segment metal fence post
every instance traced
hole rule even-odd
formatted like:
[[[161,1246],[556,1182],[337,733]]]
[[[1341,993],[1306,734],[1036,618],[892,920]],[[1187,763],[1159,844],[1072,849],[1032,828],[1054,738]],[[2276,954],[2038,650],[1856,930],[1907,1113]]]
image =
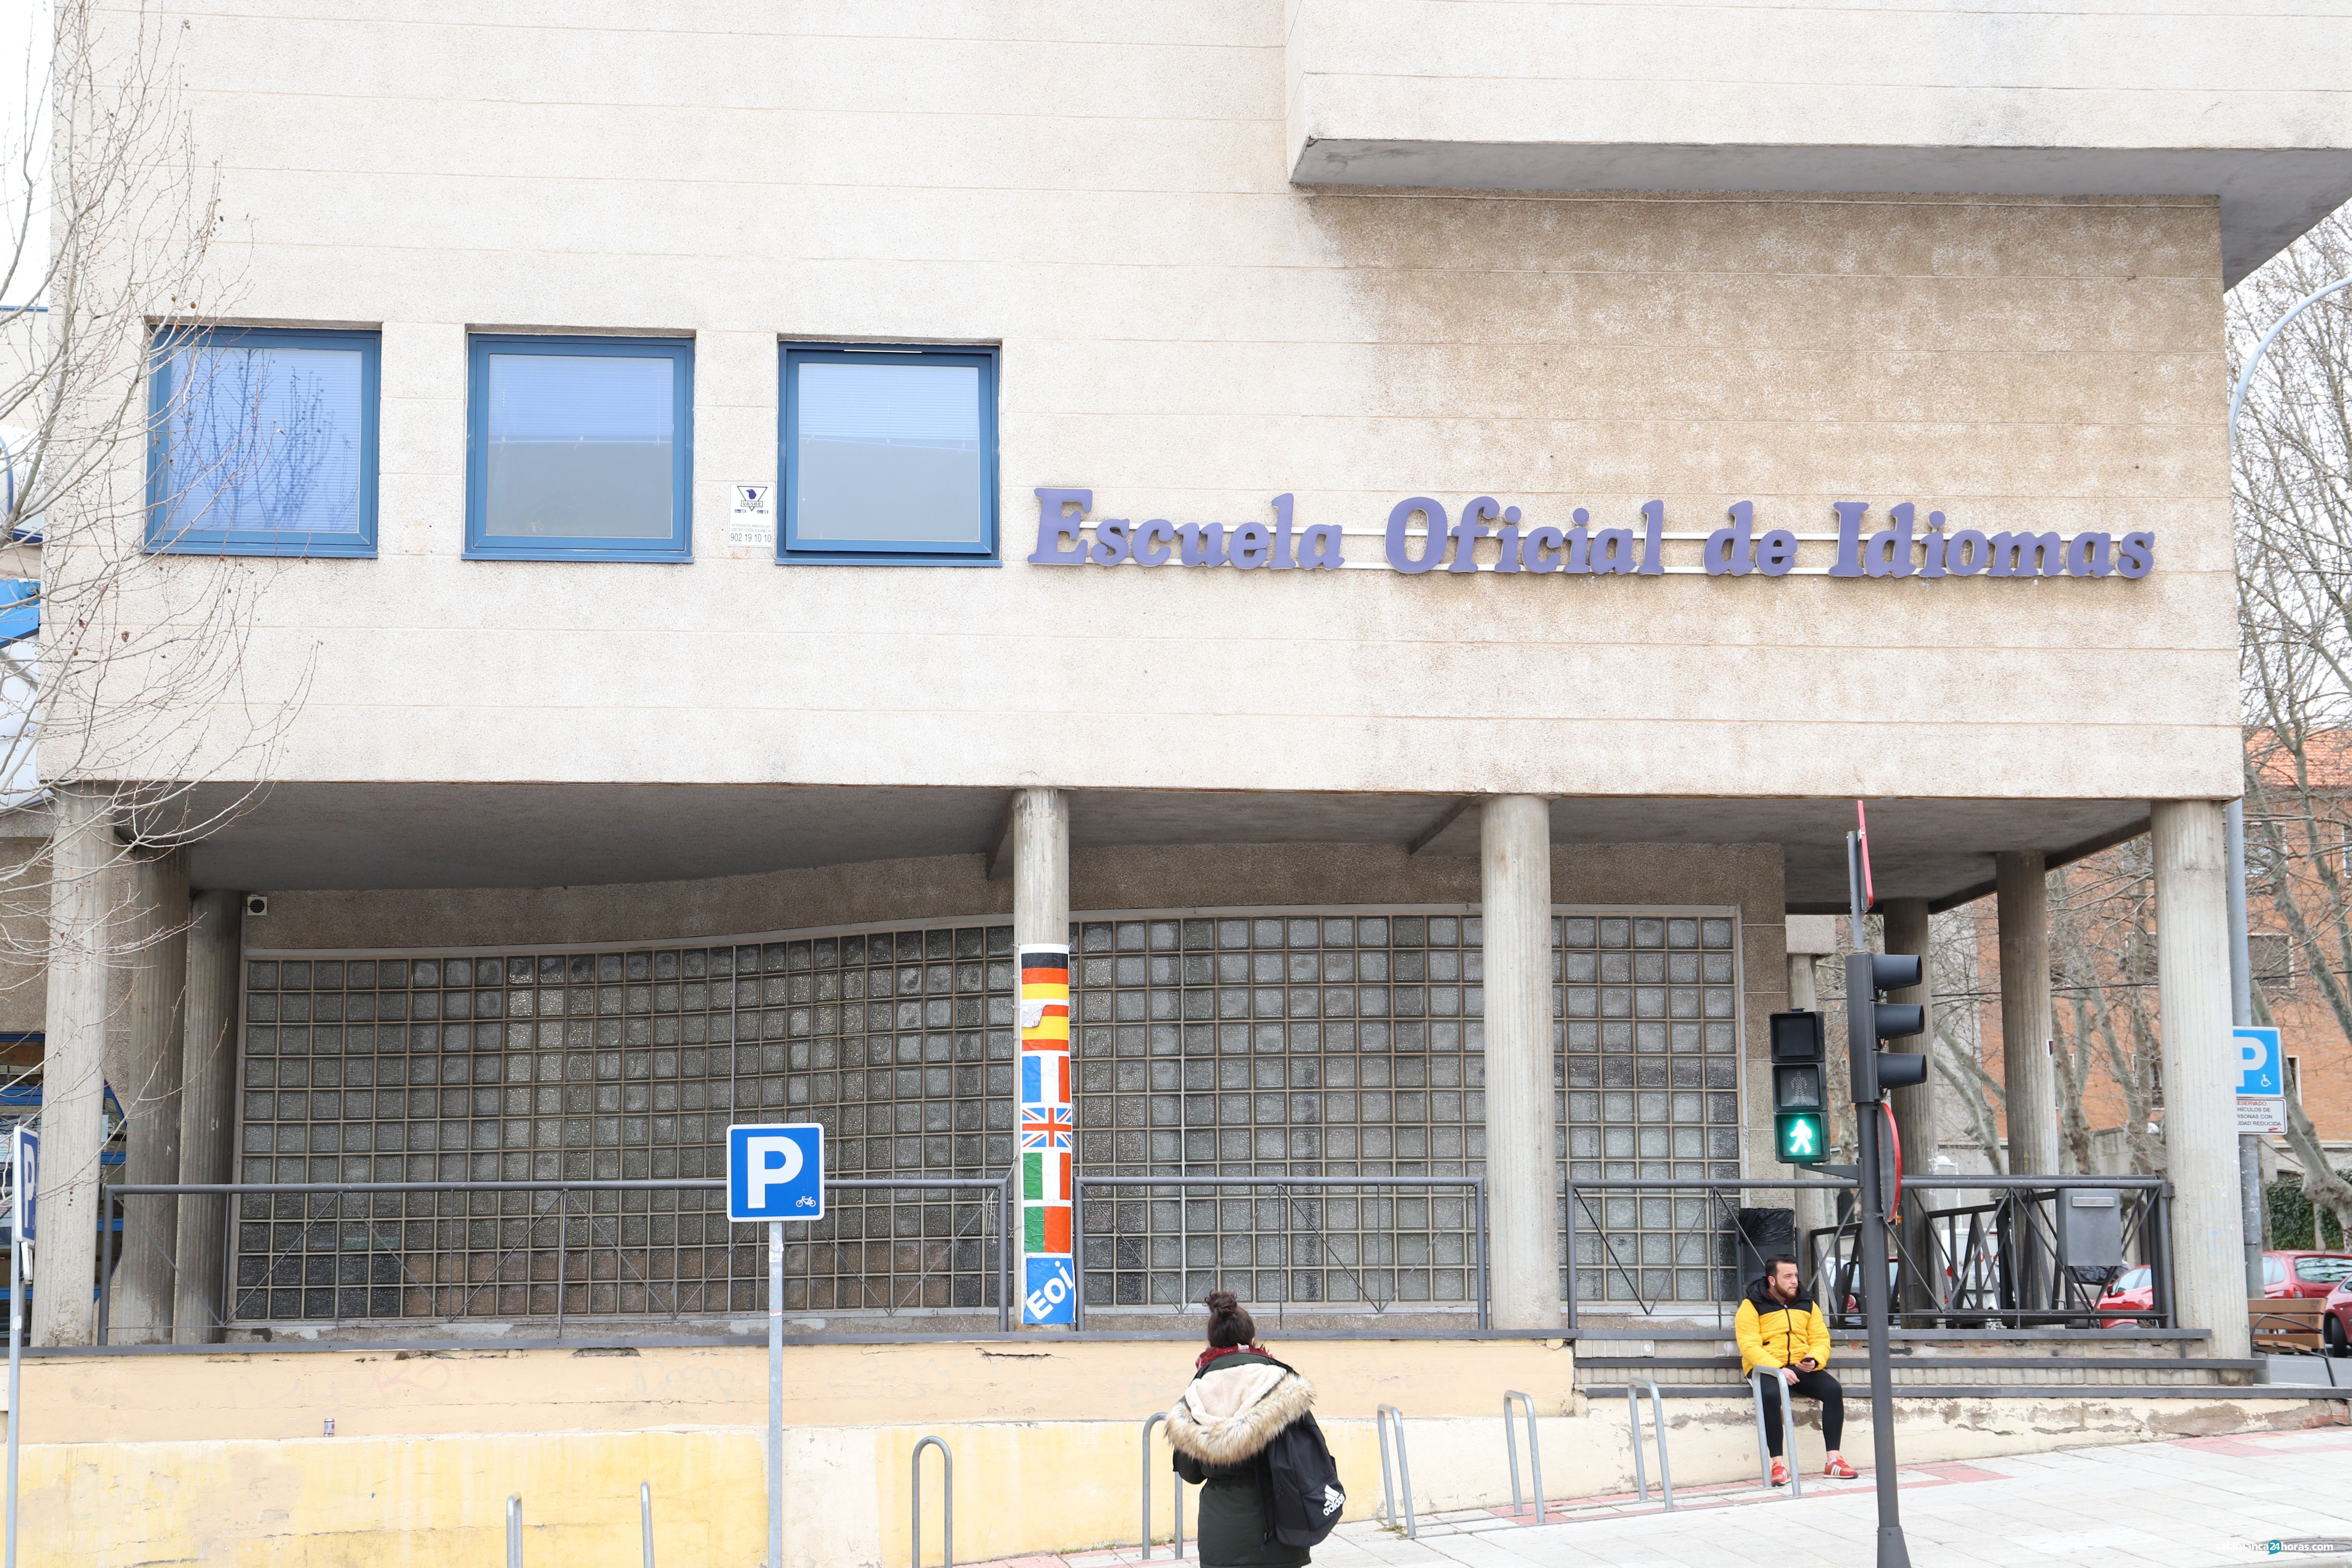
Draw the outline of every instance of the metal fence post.
[[[1546,1516],[1546,1499],[1540,1466],[1539,1442],[1535,1406],[1530,1396],[1522,1391],[1506,1391],[1503,1396],[1503,1413],[1511,1479],[1514,1516],[1522,1514],[1512,1412],[1513,1398],[1522,1401],[1529,1438],[1529,1457],[1537,1523],[1542,1523]]]
[[[942,1456],[943,1503],[944,1568],[952,1568],[952,1460],[950,1447],[940,1438],[932,1434],[919,1440],[912,1452],[910,1491],[911,1525],[910,1533],[912,1568],[921,1568],[920,1540],[920,1457],[926,1447],[937,1447]]]
[[[100,1262],[98,1289],[96,1341],[100,1347],[109,1344],[111,1288],[115,1248],[114,1211],[120,1199],[104,1184],[101,1172],[100,1190],[99,1216]]]
[[[521,1499],[516,1494],[509,1497],[507,1509],[507,1568],[522,1568]]]
[[[1085,1258],[1086,1241],[1083,1222],[1083,1196],[1087,1184],[1084,1178],[1074,1178],[1071,1194],[1072,1299],[1072,1329],[1074,1332],[1084,1331],[1086,1325]]]
[[[1566,1326],[1571,1334],[1579,1329],[1579,1302],[1576,1250],[1576,1192],[1573,1179],[1566,1179],[1563,1184],[1563,1207]]]
[[[1489,1260],[1486,1179],[1483,1175],[1475,1179],[1478,1287],[1477,1308],[1477,1326],[1483,1332],[1490,1328]]]
[[[649,1481],[641,1481],[640,1491],[643,1568],[656,1568],[656,1558]]]
[[[1397,1516],[1395,1492],[1391,1486],[1388,1433],[1392,1421],[1395,1435],[1396,1453],[1395,1467],[1402,1487],[1406,1539],[1417,1539],[1417,1526],[1411,1492],[1410,1472],[1401,1409],[1385,1404],[1376,1406],[1376,1432],[1379,1437],[1381,1459],[1385,1524],[1394,1529]]]
[[[1014,1273],[1013,1258],[1013,1237],[1014,1209],[1013,1168],[1009,1167],[999,1194],[1000,1218],[999,1296],[999,1332],[1011,1332]]]
[[[2152,1213],[2147,1247],[2150,1267],[2151,1308],[2156,1317],[2156,1327],[2175,1328],[2172,1281],[2172,1250],[2170,1228],[2172,1190],[2168,1182],[2151,1192],[2149,1198]]]

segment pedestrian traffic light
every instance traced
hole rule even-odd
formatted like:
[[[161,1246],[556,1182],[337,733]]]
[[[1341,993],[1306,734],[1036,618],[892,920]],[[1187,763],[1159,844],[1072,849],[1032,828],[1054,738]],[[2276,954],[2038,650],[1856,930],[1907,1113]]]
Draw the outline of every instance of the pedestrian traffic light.
[[[1772,1014],[1769,1020],[1777,1157],[1784,1163],[1812,1165],[1827,1159],[1825,1058],[1823,1019],[1819,1012],[1797,1011]]]
[[[1922,984],[1923,963],[1917,955],[1854,953],[1846,958],[1850,1073],[1853,1100],[1856,1105],[1877,1103],[1887,1089],[1921,1084],[1927,1077],[1927,1057],[1920,1053],[1881,1052],[1880,1041],[1920,1035],[1926,1027],[1925,1007],[1915,1004],[1888,1004],[1878,999],[1882,992],[1915,987]]]

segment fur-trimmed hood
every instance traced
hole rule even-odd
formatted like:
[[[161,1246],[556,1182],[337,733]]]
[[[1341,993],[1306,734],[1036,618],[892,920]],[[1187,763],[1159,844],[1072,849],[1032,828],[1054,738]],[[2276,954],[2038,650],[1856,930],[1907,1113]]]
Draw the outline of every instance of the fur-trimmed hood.
[[[1309,1411],[1314,1393],[1307,1380],[1267,1358],[1244,1353],[1220,1357],[1197,1375],[1165,1418],[1171,1444],[1180,1451],[1207,1465],[1232,1466],[1252,1459],[1285,1428]]]

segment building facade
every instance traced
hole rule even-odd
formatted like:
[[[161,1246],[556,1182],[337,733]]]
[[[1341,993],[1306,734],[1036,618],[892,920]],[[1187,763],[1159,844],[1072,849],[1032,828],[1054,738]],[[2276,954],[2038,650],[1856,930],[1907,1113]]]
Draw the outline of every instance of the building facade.
[[[193,140],[231,216],[198,319],[151,325],[151,549],[237,566],[254,605],[178,815],[110,809],[121,780],[55,777],[60,930],[114,841],[145,846],[121,918],[187,924],[185,1019],[106,1025],[103,964],[61,946],[47,986],[47,1161],[61,1234],[95,1234],[98,1083],[180,1081],[174,1153],[133,1108],[129,1163],[150,1179],[317,1184],[665,1181],[711,1177],[730,1121],[816,1121],[849,1190],[788,1260],[793,1314],[992,1315],[1047,1224],[1071,1224],[1086,1310],[1164,1314],[1223,1281],[1260,1303],[1468,1321],[1484,1244],[1496,1325],[1557,1326],[1566,1301],[1711,1310],[1727,1288],[1721,1194],[1603,1194],[1607,1222],[1567,1235],[1566,1181],[1774,1178],[1765,1019],[1790,1004],[1790,918],[1843,911],[1854,799],[1868,798],[1876,893],[1898,946],[1937,909],[1998,897],[2002,946],[2040,942],[2042,870],[2154,828],[2180,1315],[2242,1346],[2221,813],[2240,788],[2221,290],[2352,192],[2339,18],[1897,14],[1349,3],[810,9],[767,21],[695,3],[498,18],[394,0],[322,19],[232,4],[189,6],[173,47]],[[114,1331],[155,1340],[415,1319],[728,1321],[763,1310],[767,1258],[706,1191],[245,1194],[211,1217],[127,1218]],[[2046,964],[2000,965],[2010,1034],[2047,1036]],[[1022,966],[1067,945],[1066,1036]],[[88,1303],[36,1300],[48,1342],[89,1338]],[[1024,1082],[1049,1037],[1066,1040],[1066,1099]],[[173,1269],[133,1260],[168,1223]]]

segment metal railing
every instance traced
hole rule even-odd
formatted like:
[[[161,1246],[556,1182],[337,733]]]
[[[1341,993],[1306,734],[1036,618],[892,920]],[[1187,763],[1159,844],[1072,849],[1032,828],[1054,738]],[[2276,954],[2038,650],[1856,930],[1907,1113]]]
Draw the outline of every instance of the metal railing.
[[[1234,1275],[1254,1276],[1252,1289],[1238,1291],[1260,1309],[1271,1304],[1278,1326],[1290,1307],[1315,1310],[1367,1308],[1377,1315],[1401,1304],[1418,1309],[1474,1307],[1478,1329],[1490,1326],[1486,1180],[1483,1175],[1188,1175],[1078,1176],[1074,1181],[1077,1327],[1085,1327],[1087,1307],[1149,1306],[1177,1309]],[[1141,1280],[1155,1272],[1185,1281],[1173,1300],[1119,1300],[1121,1277]],[[1174,1263],[1154,1270],[1149,1253],[1172,1250]],[[1248,1205],[1233,1224],[1219,1210],[1229,1204]],[[1131,1268],[1118,1255],[1123,1247],[1146,1255]],[[1105,1190],[1123,1194],[1088,1204],[1087,1194]]]
[[[1629,1427],[1639,1501],[1648,1501],[1648,1485],[1644,1458],[1643,1429],[1640,1405],[1641,1392],[1646,1388],[1650,1401],[1664,1511],[1672,1512],[1675,1508],[1662,1392],[1655,1380],[1628,1378],[1625,1390],[1629,1412]]]
[[[1535,1506],[1535,1523],[1543,1523],[1546,1516],[1546,1498],[1542,1475],[1536,1409],[1531,1396],[1523,1391],[1506,1390],[1502,1405],[1515,1518],[1524,1513],[1519,1484],[1519,1471],[1513,1423],[1513,1400],[1517,1400],[1524,1408],[1528,1441],[1530,1468]]]
[[[1741,1267],[1738,1194],[1751,1192],[1786,1193],[1805,1188],[1853,1192],[1853,1184],[1831,1178],[1578,1178],[1566,1179],[1560,1188],[1567,1327],[1577,1329],[1582,1313],[1593,1307],[1627,1304],[1645,1317],[1661,1312],[1709,1313],[1725,1328],[1748,1284]],[[1587,1276],[1597,1276],[1603,1288],[1598,1301],[1586,1299],[1583,1287]]]
[[[1154,1428],[1167,1419],[1164,1412],[1155,1412],[1143,1422],[1141,1436],[1140,1513],[1140,1558],[1150,1561],[1154,1550],[1150,1526],[1152,1459],[1151,1436]],[[1183,1478],[1171,1469],[1173,1491],[1171,1558],[1181,1560],[1183,1555]]]
[[[1982,1176],[1905,1177],[1901,1223],[1887,1226],[1893,1323],[1905,1328],[2094,1327],[2127,1321],[2153,1328],[2173,1326],[2169,1184],[2161,1176]],[[1858,1188],[1842,1178],[1576,1178],[1562,1185],[1567,1323],[1572,1331],[1595,1306],[1626,1307],[1643,1315],[1708,1315],[1726,1328],[1768,1246],[1760,1224],[1742,1228],[1740,1195],[1817,1190],[1837,1194],[1843,1212],[1837,1225],[1809,1230],[1791,1246],[1833,1326],[1859,1328]],[[2121,1268],[2069,1267],[2058,1228],[2061,1194],[2089,1189],[2119,1193],[2123,1268],[2148,1268],[2152,1297],[2146,1307],[2097,1307]],[[1984,1201],[1932,1208],[1926,1202],[1929,1193],[1989,1194]],[[1583,1289],[1596,1276],[1607,1285],[1598,1300]]]
[[[1935,1208],[1923,1203],[1905,1224],[1888,1226],[1891,1322],[1908,1328],[2095,1328],[2116,1324],[2167,1328],[2174,1326],[2169,1184],[2163,1176],[1977,1176],[1905,1179],[1905,1209],[1929,1192],[1986,1193],[1984,1201]],[[1807,1233],[1807,1271],[1832,1323],[1848,1329],[1860,1326],[1859,1215],[1846,1215],[1837,1225]],[[2063,1229],[2066,1194],[2116,1193],[2123,1265],[2074,1265]],[[2148,1305],[2098,1306],[2117,1276],[2137,1266],[2149,1269]]]
[[[1750,1373],[1748,1380],[1752,1395],[1759,1456],[1760,1485],[1769,1489],[1773,1486],[1769,1443],[1767,1404],[1764,1392],[1767,1379],[1780,1378],[1782,1369],[1760,1365]],[[1802,1498],[1801,1468],[1797,1459],[1794,1392],[1782,1378],[1777,1400],[1780,1411],[1783,1455],[1789,1477],[1790,1500]]]
[[[1397,1499],[1401,1489],[1403,1503],[1403,1532],[1406,1538],[1417,1540],[1417,1528],[1402,1411],[1392,1404],[1377,1405],[1375,1417],[1381,1463],[1384,1525],[1394,1530],[1398,1524]],[[1392,1487],[1389,1443],[1391,1426],[1394,1433],[1396,1471],[1402,1488]]]
[[[941,1457],[943,1503],[943,1549],[942,1568],[952,1568],[953,1488],[951,1450],[945,1441],[935,1435],[927,1435],[915,1443],[910,1464],[910,1568],[921,1568],[921,1458],[926,1447],[937,1448]]]
[[[163,1226],[142,1223],[141,1208],[213,1199],[232,1204],[229,1244],[220,1260],[190,1260],[190,1267],[220,1268],[221,1329],[531,1319],[550,1321],[561,1339],[575,1320],[667,1321],[673,1324],[761,1313],[766,1309],[765,1226],[731,1227],[722,1243],[691,1241],[660,1221],[725,1222],[724,1181],[715,1179],[349,1184],[132,1184],[107,1187],[100,1208],[102,1265],[111,1269],[114,1235],[126,1247],[156,1247]],[[785,1244],[785,1310],[827,1316],[869,1312],[886,1319],[914,1309],[993,1310],[1000,1329],[1010,1328],[1015,1252],[1002,1243],[1011,1234],[1013,1176],[828,1179],[825,1219],[811,1222]],[[100,1344],[115,1325],[100,1295]],[[446,1231],[460,1229],[466,1245],[443,1245]],[[855,1278],[856,1289],[812,1289]]]

